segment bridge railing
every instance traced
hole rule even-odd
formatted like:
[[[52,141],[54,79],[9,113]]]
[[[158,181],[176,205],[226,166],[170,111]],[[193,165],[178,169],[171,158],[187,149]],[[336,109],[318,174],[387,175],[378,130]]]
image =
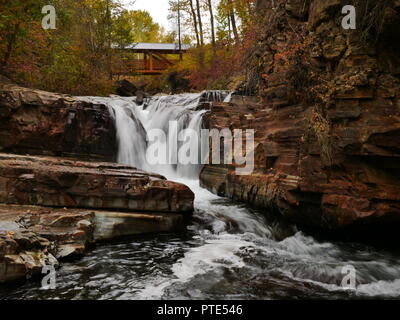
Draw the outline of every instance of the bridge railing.
[[[161,72],[166,70],[172,65],[163,60],[153,59],[151,64],[149,59],[145,60],[146,59],[137,59],[133,60],[125,61],[117,66],[114,65],[113,70],[113,74],[126,74],[139,73],[154,72],[152,71]],[[180,60],[170,60],[173,65]]]

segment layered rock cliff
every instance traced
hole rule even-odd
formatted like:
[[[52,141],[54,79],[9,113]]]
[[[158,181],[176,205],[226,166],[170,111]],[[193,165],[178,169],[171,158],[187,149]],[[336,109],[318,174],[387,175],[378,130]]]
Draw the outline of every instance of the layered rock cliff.
[[[0,282],[20,279],[41,273],[44,266],[57,266],[61,260],[82,255],[94,243],[123,237],[150,233],[183,231],[186,217],[193,211],[194,194],[189,188],[181,184],[169,181],[162,176],[142,171],[135,168],[105,161],[115,161],[117,153],[116,132],[114,119],[106,106],[81,101],[68,96],[19,87],[0,78],[0,270]]]
[[[106,106],[93,104],[78,100],[69,96],[20,87],[13,84],[2,82],[0,86],[0,151],[23,154],[62,156],[107,161],[116,161],[117,147],[114,121]]]
[[[113,163],[87,162],[62,158],[37,156],[24,156],[12,154],[0,154],[0,282],[14,280],[41,273],[43,266],[58,265],[58,260],[83,255],[89,246],[97,242],[147,233],[182,231],[184,227],[184,218],[193,211],[194,195],[189,188],[181,184],[169,181],[160,175],[147,173],[134,168]]]
[[[236,98],[230,103],[214,104],[208,118],[208,124],[210,128],[255,129],[255,170],[252,175],[238,176],[234,173],[235,165],[206,165],[201,174],[201,184],[214,192],[261,207],[277,209],[282,215],[299,224],[327,230],[336,230],[348,227],[365,226],[373,228],[400,222],[400,41],[398,32],[400,25],[400,1],[355,1],[357,20],[357,30],[344,30],[342,26],[342,7],[346,4],[339,0],[320,1],[280,0],[274,1],[258,1],[263,18],[259,43],[248,63],[250,78],[258,77],[259,101]]]

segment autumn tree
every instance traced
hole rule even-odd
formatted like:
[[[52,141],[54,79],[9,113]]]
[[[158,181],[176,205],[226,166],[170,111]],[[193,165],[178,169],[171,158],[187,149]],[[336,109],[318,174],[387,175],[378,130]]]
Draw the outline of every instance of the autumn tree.
[[[199,29],[200,41],[200,45],[203,46],[204,44],[204,38],[203,29],[202,16],[200,4],[200,0],[196,0],[196,3],[197,17]]]
[[[214,12],[213,7],[212,0],[207,0],[207,3],[210,17],[211,33],[211,37],[212,45],[215,52],[216,44],[215,31],[214,16]]]
[[[0,25],[0,49],[2,54],[0,64],[0,66],[3,72],[9,61],[13,51],[18,43],[31,29],[33,24],[37,25],[41,18],[41,9],[44,4],[44,1],[30,0],[13,0],[1,5],[0,8],[0,18],[1,16]]]
[[[12,1],[0,1],[0,67],[3,74],[24,85],[52,91],[76,94],[105,94],[111,92],[113,84],[111,80],[112,58],[116,51],[111,48],[113,44],[125,45],[136,41],[157,42],[162,40],[163,34],[162,28],[153,21],[149,13],[144,11],[126,11],[118,0],[14,0]],[[42,6],[52,4],[56,8],[57,22],[57,28],[53,30],[44,30],[41,25],[42,17]]]
[[[197,45],[198,46],[200,46],[200,38],[199,31],[197,23],[197,14],[194,5],[193,0],[188,0],[188,3],[190,7],[190,13],[193,20],[193,23],[196,37]]]

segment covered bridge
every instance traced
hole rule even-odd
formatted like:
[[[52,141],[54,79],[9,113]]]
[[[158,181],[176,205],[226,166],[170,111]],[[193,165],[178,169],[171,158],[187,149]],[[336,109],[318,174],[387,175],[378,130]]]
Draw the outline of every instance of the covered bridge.
[[[123,66],[114,66],[112,74],[121,75],[141,74],[144,75],[156,75],[160,74],[167,69],[181,60],[184,53],[189,49],[189,45],[185,44],[157,43],[136,43],[123,47],[113,46],[113,49],[121,52],[124,62]]]

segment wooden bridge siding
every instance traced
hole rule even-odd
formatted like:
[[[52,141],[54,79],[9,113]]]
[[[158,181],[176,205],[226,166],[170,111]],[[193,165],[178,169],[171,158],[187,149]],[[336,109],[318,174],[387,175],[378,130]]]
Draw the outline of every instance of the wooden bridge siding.
[[[168,59],[159,54],[144,53],[144,59],[137,59],[126,61],[124,65],[123,70],[113,70],[113,74],[118,75],[126,75],[138,73],[141,74],[160,74],[164,71],[168,69],[172,65],[177,63],[181,60],[177,59]]]

